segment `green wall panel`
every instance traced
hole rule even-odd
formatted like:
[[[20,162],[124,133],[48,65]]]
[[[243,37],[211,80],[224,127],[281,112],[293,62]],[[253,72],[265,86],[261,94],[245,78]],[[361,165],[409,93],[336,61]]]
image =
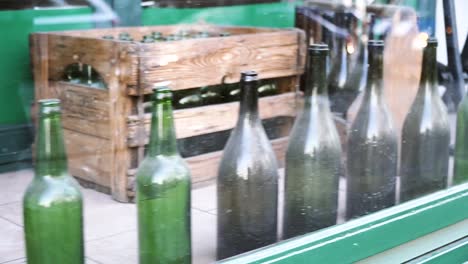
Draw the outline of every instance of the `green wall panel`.
[[[31,73],[28,36],[32,32],[91,28],[93,24],[87,23],[74,24],[66,23],[43,25],[37,23],[37,18],[41,18],[72,15],[90,14],[92,12],[90,8],[77,8],[73,9],[53,9],[31,10],[0,11],[0,31],[3,37],[0,43],[0,126],[25,123],[29,121],[29,108],[33,98],[33,85]]]
[[[283,2],[265,4],[239,5],[233,6],[212,7],[208,8],[147,8],[143,10],[142,19],[144,25],[161,25],[187,23],[204,23],[228,25],[269,27],[292,27],[294,24],[294,13],[295,1]]]

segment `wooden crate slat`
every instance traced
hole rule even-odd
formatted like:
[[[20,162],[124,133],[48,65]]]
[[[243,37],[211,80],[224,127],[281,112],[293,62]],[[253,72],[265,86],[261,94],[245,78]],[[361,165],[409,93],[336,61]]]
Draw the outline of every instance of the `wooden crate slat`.
[[[230,103],[222,104],[186,109],[174,110],[174,117],[176,129],[177,138],[183,138],[226,130],[233,128],[238,117],[239,105],[238,101]],[[295,116],[296,110],[295,93],[291,92],[274,96],[260,98],[259,103],[259,111],[261,119],[266,119],[281,116]],[[145,131],[143,140],[138,137],[138,129],[140,129],[140,118],[136,115],[128,116],[128,146],[133,147],[143,144],[147,144],[149,140],[149,134],[151,119],[151,113],[145,114],[143,122]]]
[[[110,186],[111,182],[111,177],[110,177],[112,169],[111,157],[110,140],[99,138],[66,129],[64,129],[64,136],[67,150],[69,170],[72,175],[103,186]]]
[[[217,175],[218,171],[219,164],[222,157],[223,151],[218,151],[187,158],[185,159],[190,169],[191,174],[192,178],[192,183],[198,183],[215,179]],[[288,141],[288,137],[282,137],[271,141],[272,148],[275,153],[278,163],[279,168],[284,168],[284,162]],[[137,170],[135,167],[134,169],[130,169],[127,173],[129,177],[128,188],[130,190],[134,190],[134,182]]]
[[[76,85],[64,82],[51,82],[50,89],[55,91],[56,97],[61,100],[62,116],[62,123],[64,128],[74,131],[93,136],[103,138],[110,139],[109,114],[110,103],[108,91],[100,90],[79,85]]]
[[[126,32],[132,35],[137,41],[145,35],[151,34],[154,30],[162,33],[165,35],[178,33],[181,29],[200,32],[204,31],[211,32],[228,32],[233,35],[250,34],[279,31],[283,29],[253,27],[223,26],[204,24],[179,24],[177,25],[145,26],[146,27],[122,27],[99,29],[92,29],[76,31],[59,31],[51,33],[52,34],[73,36],[75,37],[100,38],[106,35],[111,35],[117,38],[119,33]]]
[[[302,74],[303,69],[301,61],[303,59],[298,51],[301,49],[297,38],[303,38],[302,32],[292,30],[288,31],[234,36],[220,39],[212,38],[182,41],[178,43],[161,43],[157,45],[140,45],[139,57],[140,61],[140,86],[129,88],[129,94],[138,95],[138,89],[143,89],[142,93],[151,93],[153,84],[162,81],[171,81],[170,86],[173,90],[220,84],[223,80],[227,83],[238,82],[241,70],[256,70],[262,79]]]

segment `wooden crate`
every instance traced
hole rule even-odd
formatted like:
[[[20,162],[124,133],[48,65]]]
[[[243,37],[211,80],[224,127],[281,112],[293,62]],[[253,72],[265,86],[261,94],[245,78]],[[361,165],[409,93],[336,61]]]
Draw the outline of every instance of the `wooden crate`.
[[[282,94],[260,98],[259,105],[261,118],[266,119],[281,116],[294,116],[296,107],[296,89],[298,77],[304,70],[306,48],[304,34],[302,30],[238,27],[222,27],[203,25],[168,26],[102,29],[32,34],[30,40],[35,84],[35,99],[58,98],[62,100],[63,114],[63,124],[69,160],[69,168],[72,175],[98,189],[110,192],[115,199],[123,202],[130,201],[134,195],[134,179],[137,166],[144,156],[144,148],[148,141],[150,121],[150,114],[144,113],[144,95],[149,94],[154,83],[169,80],[171,89],[176,90],[226,83],[238,83],[241,70],[257,70],[261,79],[276,79]],[[235,124],[238,112],[238,102],[233,102],[178,110],[174,111],[177,138],[184,138],[231,129]],[[105,35],[117,36],[120,32],[129,32],[137,41],[154,30],[167,34],[176,33],[180,28],[197,31],[229,32],[232,36],[184,40],[175,42],[141,43],[101,39]],[[65,67],[74,63],[90,64],[102,77],[109,89],[102,90],[62,81]],[[187,158],[195,184],[215,178],[222,150]],[[280,161],[282,162],[287,142],[287,136],[271,141]],[[284,136],[288,133],[290,127],[285,127]]]

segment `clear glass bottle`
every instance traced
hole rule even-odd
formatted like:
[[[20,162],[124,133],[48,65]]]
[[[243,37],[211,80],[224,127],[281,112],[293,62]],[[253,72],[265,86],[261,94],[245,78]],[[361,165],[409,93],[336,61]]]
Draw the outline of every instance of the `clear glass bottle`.
[[[233,130],[225,147],[218,173],[217,183],[218,215],[217,259],[222,259],[265,246],[277,242],[277,210],[278,188],[278,175],[276,158],[261,122],[258,112],[258,80],[257,73],[253,71],[242,72],[240,85],[241,89],[241,98],[239,116],[236,126]]]
[[[369,40],[368,45],[368,59],[369,65],[366,85],[361,105],[349,132],[347,151],[347,200],[346,214],[347,220],[395,205],[395,182],[396,184],[398,147],[397,138],[390,113],[384,100],[382,74],[383,76],[383,58],[384,42],[379,40]]]
[[[450,132],[447,110],[438,92],[437,73],[437,40],[433,39],[429,39],[423,53],[422,69],[418,92],[412,105],[404,121],[402,132],[401,152],[400,175],[401,179],[400,196],[400,201],[407,201],[418,197],[447,187],[449,154]]]
[[[326,74],[326,65],[328,53],[328,46],[324,44],[314,44],[309,47],[308,66],[308,74],[306,81],[304,107],[296,119],[292,129],[286,154],[284,218],[283,237],[290,238],[336,224],[337,214],[339,177],[342,172],[341,165],[341,148],[340,139],[331,113],[327,89]]]

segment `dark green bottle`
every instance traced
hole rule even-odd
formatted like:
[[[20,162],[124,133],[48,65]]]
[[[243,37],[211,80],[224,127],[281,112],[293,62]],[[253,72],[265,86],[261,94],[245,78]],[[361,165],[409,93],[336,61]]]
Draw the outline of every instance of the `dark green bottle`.
[[[350,77],[351,70],[349,67],[349,57],[347,49],[348,42],[350,39],[343,36],[335,36],[334,44],[335,50],[335,54],[328,77],[329,87],[332,105],[331,104],[332,111],[345,114],[347,110],[357,95],[359,87],[353,87],[348,84]],[[348,29],[350,21],[350,14],[345,12],[336,12],[335,17],[336,25],[341,28]]]
[[[395,188],[397,169],[397,139],[390,114],[385,103],[383,93],[383,58],[384,42],[377,40],[371,40],[368,44],[368,59],[369,65],[366,86],[361,105],[349,133],[347,151],[347,205],[346,214],[348,219],[357,217],[395,205]]]
[[[329,75],[329,87],[330,93],[334,94],[337,93],[345,88],[345,86],[348,74],[348,56],[346,48],[346,39],[341,36],[336,36],[334,40],[335,42],[335,56],[333,61],[331,67]],[[335,21],[336,25],[343,29],[346,25],[346,12],[337,12],[335,15]]]
[[[284,238],[289,238],[336,224],[337,213],[339,176],[341,172],[341,146],[340,141],[330,108],[327,91],[326,74],[326,63],[328,52],[328,46],[324,44],[314,44],[309,47],[308,67],[308,74],[306,82],[304,108],[296,119],[292,129],[286,154],[285,181],[284,223],[283,234]]]
[[[236,126],[232,131],[224,150],[218,173],[217,183],[218,217],[217,258],[222,259],[265,246],[277,242],[277,210],[278,188],[278,176],[276,159],[258,114],[258,80],[257,73],[253,71],[244,71],[241,76],[241,98],[239,116]]]
[[[91,65],[84,65],[84,73],[82,77],[81,83],[94,88],[101,89],[105,89],[106,87],[100,75],[95,71]]]
[[[177,150],[177,146],[171,105],[172,93],[169,88],[156,88],[153,97],[154,98],[149,147],[147,155],[140,165],[136,177],[138,219],[139,259],[139,264],[170,263],[191,263],[190,203],[191,185],[189,169]]]
[[[458,184],[468,181],[468,97],[466,94],[458,107],[456,131],[456,135],[455,154],[454,174],[453,183]]]
[[[271,80],[269,81],[268,81],[264,84],[259,87],[258,86],[259,97],[269,96],[278,94],[278,89],[275,81]]]
[[[79,63],[75,63],[68,65],[65,69],[65,73],[63,77],[63,80],[69,82],[73,84],[78,84],[82,83],[83,73],[83,64]]]
[[[401,179],[400,196],[401,201],[407,201],[447,187],[449,153],[450,133],[447,111],[445,106],[438,93],[437,72],[437,62],[436,58],[437,41],[434,39],[429,39],[423,53],[422,69],[418,92],[414,101],[404,121],[402,132],[401,152],[400,175]]]
[[[39,100],[39,118],[37,135],[35,177],[28,187],[23,199],[24,228],[25,234],[27,260],[28,264],[50,264],[61,263],[80,264],[84,263],[83,222],[82,213],[83,209],[82,198],[78,183],[68,172],[67,159],[61,121],[60,101],[56,99]]]

